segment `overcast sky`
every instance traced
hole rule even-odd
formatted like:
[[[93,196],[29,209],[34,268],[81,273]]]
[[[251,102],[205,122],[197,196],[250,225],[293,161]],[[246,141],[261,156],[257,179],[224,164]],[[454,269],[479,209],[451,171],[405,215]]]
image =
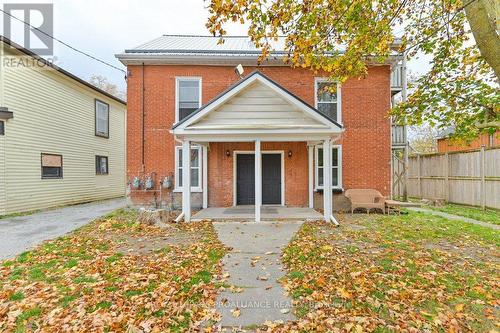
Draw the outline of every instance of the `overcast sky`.
[[[208,35],[205,25],[208,15],[206,8],[206,2],[202,0],[182,0],[178,1],[170,0],[64,0],[31,0],[27,1],[9,0],[0,3],[54,3],[54,36],[71,45],[118,67],[124,68],[114,55],[126,49],[134,47],[164,34],[195,34]],[[57,58],[57,64],[63,68],[84,79],[89,79],[92,74],[100,74],[106,76],[112,82],[118,85],[121,89],[125,89],[124,74],[79,54],[56,42],[54,53]],[[428,61],[421,59],[410,63],[410,70],[421,73],[428,69]],[[240,24],[226,27],[230,35],[246,35],[246,27]],[[3,36],[3,15],[0,15],[0,30]],[[19,32],[13,39],[23,38]],[[20,26],[15,31],[22,32]]]

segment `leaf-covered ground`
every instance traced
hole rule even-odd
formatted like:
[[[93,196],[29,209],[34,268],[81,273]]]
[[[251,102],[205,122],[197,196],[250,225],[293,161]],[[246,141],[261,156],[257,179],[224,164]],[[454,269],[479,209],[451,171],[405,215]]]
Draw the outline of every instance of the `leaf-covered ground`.
[[[282,282],[294,299],[296,313],[299,318],[296,322],[277,325],[268,325],[267,330],[279,332],[367,332],[460,332],[464,331],[485,332],[495,332],[499,331],[500,281],[500,233],[492,229],[419,213],[412,213],[406,216],[358,215],[341,217],[341,228],[335,228],[330,224],[311,222],[305,224],[283,253],[283,259],[289,271]]]
[[[212,276],[220,274],[220,260],[225,251],[210,223],[198,223],[184,224],[164,229],[137,224],[136,212],[122,210],[92,223],[67,236],[43,244],[34,250],[22,254],[15,259],[2,262],[0,269],[0,331],[11,332],[35,331],[48,332],[72,331],[77,332],[94,332],[117,331],[140,332],[187,331],[189,327],[199,326],[200,321],[216,319],[214,304],[217,287]]]

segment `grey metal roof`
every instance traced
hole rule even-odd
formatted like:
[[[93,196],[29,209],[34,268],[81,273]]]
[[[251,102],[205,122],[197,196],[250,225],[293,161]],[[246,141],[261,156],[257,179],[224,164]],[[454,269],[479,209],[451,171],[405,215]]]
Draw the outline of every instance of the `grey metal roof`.
[[[254,44],[248,36],[224,36],[224,42],[220,43],[220,37],[194,35],[164,35],[133,48],[127,49],[122,53],[115,55],[124,65],[157,64],[179,64],[202,65],[222,65],[226,66],[231,64],[258,65],[257,59],[261,52]],[[271,56],[266,60],[265,65],[272,65],[283,66],[283,58],[287,53],[285,50],[286,37],[280,37],[276,40],[272,39],[268,41],[271,45]],[[340,44],[338,50],[343,53],[344,49]],[[399,40],[394,40],[394,46],[398,45]]]
[[[261,53],[255,46],[248,36],[225,36],[222,45],[219,37],[194,35],[162,35],[162,36],[133,48],[125,50],[126,55],[132,53],[153,54],[195,54],[200,55],[204,54],[244,55],[257,55]],[[283,53],[284,49],[285,37],[280,37],[277,41],[271,40],[270,42],[273,49],[278,53]]]

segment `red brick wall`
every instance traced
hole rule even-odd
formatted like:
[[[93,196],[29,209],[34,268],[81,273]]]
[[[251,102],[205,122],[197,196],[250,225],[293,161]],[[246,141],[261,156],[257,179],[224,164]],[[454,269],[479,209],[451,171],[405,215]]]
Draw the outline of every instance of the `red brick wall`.
[[[226,67],[214,66],[174,66],[146,65],[144,72],[144,111],[145,129],[144,170],[142,166],[142,83],[143,77],[142,66],[129,66],[128,89],[127,156],[127,174],[129,179],[156,171],[158,179],[174,173],[174,140],[170,131],[175,119],[175,76],[202,76],[202,102],[206,103],[236,81],[233,66]],[[390,123],[386,113],[390,107],[390,66],[371,67],[367,77],[363,79],[350,79],[342,85],[342,115],[345,131],[342,141],[343,149],[343,188],[375,188],[387,196],[390,191]],[[314,106],[314,77],[321,76],[307,70],[284,67],[264,67],[259,69],[266,75],[308,103]],[[227,183],[232,180],[232,162],[229,168],[221,167],[227,160],[209,158],[210,205],[233,203],[232,184]],[[285,173],[287,205],[307,205],[307,172],[298,168],[292,168]],[[307,169],[307,155],[304,143],[286,143],[294,150],[305,152],[294,154],[293,160]],[[211,144],[211,155],[223,147],[231,144]],[[246,73],[250,73],[254,68],[245,67]],[[216,179],[217,172],[221,174],[222,179]],[[294,177],[300,178],[298,182],[293,182]],[[286,178],[288,171],[292,176]]]

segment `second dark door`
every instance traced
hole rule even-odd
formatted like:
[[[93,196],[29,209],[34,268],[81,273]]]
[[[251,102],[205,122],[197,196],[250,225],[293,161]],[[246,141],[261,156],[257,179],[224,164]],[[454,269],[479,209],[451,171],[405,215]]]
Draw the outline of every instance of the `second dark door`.
[[[281,154],[262,154],[262,204],[272,204],[281,205]]]

